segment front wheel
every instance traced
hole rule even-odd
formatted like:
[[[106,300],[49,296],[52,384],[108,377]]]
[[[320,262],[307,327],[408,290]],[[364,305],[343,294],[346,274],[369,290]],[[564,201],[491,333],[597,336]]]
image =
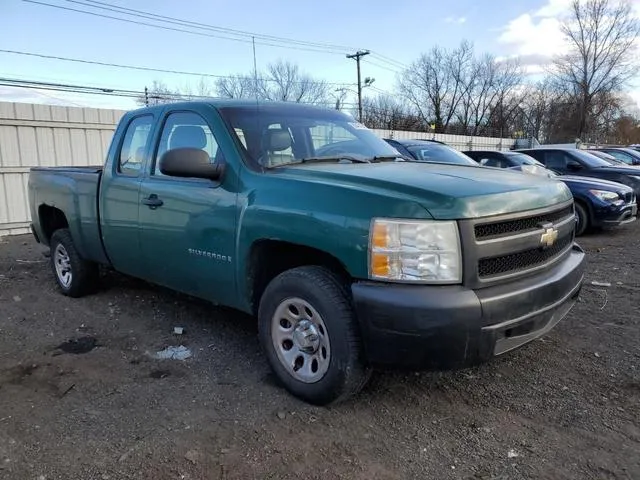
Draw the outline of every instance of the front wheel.
[[[76,249],[69,231],[66,229],[55,230],[51,238],[50,245],[51,252],[50,257],[51,266],[59,288],[63,294],[72,297],[81,297],[91,292],[96,288],[99,278],[99,269],[98,264],[82,259]]]
[[[261,298],[258,315],[260,339],[271,367],[280,381],[290,393],[310,403],[318,405],[336,404],[355,394],[364,386],[370,375],[370,371],[364,364],[362,357],[361,341],[356,317],[352,306],[348,287],[335,275],[325,268],[316,266],[303,266],[286,271],[271,281]]]
[[[585,207],[578,203],[575,203],[575,213],[577,221],[576,222],[575,235],[579,236],[583,235],[589,226],[589,218],[588,213]]]

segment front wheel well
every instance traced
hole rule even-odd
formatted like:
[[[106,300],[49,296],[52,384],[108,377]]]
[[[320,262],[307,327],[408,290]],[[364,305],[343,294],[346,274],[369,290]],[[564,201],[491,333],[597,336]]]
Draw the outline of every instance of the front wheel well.
[[[38,208],[38,215],[41,229],[45,239],[46,239],[47,243],[50,242],[52,236],[55,231],[59,229],[68,228],[69,226],[68,221],[63,211],[55,207],[44,204]]]
[[[332,255],[319,249],[279,240],[261,240],[254,243],[249,254],[247,266],[248,295],[253,313],[257,315],[261,297],[270,281],[283,272],[301,266],[323,266],[334,273],[346,283],[350,283],[351,277],[342,263]]]

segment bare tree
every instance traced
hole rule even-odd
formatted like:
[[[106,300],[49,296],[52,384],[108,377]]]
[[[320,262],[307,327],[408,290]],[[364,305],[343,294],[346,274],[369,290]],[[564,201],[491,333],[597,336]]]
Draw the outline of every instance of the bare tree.
[[[640,24],[633,14],[630,3],[613,0],[573,0],[570,17],[562,24],[562,30],[566,38],[569,51],[555,60],[552,74],[566,89],[568,94],[575,98],[577,114],[576,136],[581,137],[589,127],[593,128],[595,102],[604,100],[611,93],[620,90],[637,73],[638,67],[634,45],[640,33]]]
[[[388,95],[379,95],[376,97],[365,97],[363,100],[363,110],[362,123],[370,128],[393,130],[420,131],[425,129],[426,125],[412,110],[409,106]]]
[[[162,81],[154,80],[150,88],[146,88],[146,95],[144,94],[137,97],[135,101],[139,105],[154,105],[174,102],[184,99],[177,90],[173,90]]]
[[[216,83],[216,92],[221,96],[231,98],[257,98],[263,100],[318,104],[322,104],[331,102],[330,89],[325,81],[316,79],[300,70],[297,65],[286,61],[279,60],[276,62],[268,65],[265,72],[260,72],[256,75],[237,74],[231,77],[219,79]]]
[[[218,79],[215,86],[217,94],[222,97],[229,98],[256,98],[256,86],[255,77],[253,76],[239,74],[232,76]]]
[[[201,77],[198,81],[193,87],[188,81],[181,90],[181,92],[186,99],[190,99],[212,97],[214,89],[212,85],[205,77]]]
[[[467,84],[456,115],[458,122],[468,135],[476,135],[482,132],[483,127],[492,121],[496,123],[506,123],[507,119],[496,120],[490,117],[498,112],[506,112],[510,109],[497,109],[498,104],[511,103],[512,98],[522,81],[522,72],[517,60],[506,60],[500,61],[488,54],[474,60],[466,80]]]
[[[422,120],[429,123],[434,122],[437,131],[444,131],[449,125],[457,111],[459,105],[470,87],[469,76],[472,72],[473,52],[473,45],[464,40],[458,48],[450,52],[436,45],[428,54],[424,54],[404,72],[399,83],[399,89],[402,95],[414,106]]]

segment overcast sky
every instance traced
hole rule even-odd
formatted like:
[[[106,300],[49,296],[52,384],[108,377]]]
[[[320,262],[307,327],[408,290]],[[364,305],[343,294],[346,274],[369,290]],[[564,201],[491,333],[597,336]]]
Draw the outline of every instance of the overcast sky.
[[[150,21],[94,7],[116,5],[161,15],[242,31],[351,48],[369,49],[374,53],[363,60],[363,76],[374,76],[376,91],[393,90],[399,70],[435,44],[454,48],[463,38],[472,41],[479,52],[489,52],[499,56],[520,55],[528,71],[535,74],[548,59],[563,48],[558,19],[567,11],[570,0],[457,0],[443,1],[397,0],[393,2],[377,0],[325,0],[321,2],[282,0],[233,2],[218,0],[104,0],[100,3],[89,0],[36,0],[32,4],[21,0],[0,0],[0,49],[102,62],[221,75],[251,71],[253,67],[251,39],[245,36],[240,41],[159,29],[52,7],[46,4],[139,21]],[[198,82],[198,77],[155,72],[146,72],[52,60],[0,52],[0,77],[94,86],[140,91],[157,79],[175,87]],[[330,82],[355,83],[355,62],[346,58],[344,52],[298,50],[293,42],[280,47],[264,45],[265,41],[257,40],[256,51],[258,68],[279,59],[294,61],[306,72]],[[131,109],[135,104],[129,99],[0,87],[0,100],[75,104]],[[640,101],[639,81],[633,96]],[[634,0],[634,4],[640,14],[640,0]],[[221,35],[209,30],[199,30],[210,35]]]

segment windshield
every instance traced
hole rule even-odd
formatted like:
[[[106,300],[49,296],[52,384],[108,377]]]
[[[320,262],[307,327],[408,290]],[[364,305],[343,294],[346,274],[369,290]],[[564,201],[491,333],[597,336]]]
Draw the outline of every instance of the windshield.
[[[522,153],[508,152],[504,152],[502,153],[510,159],[510,160],[519,165],[532,165],[541,166],[541,163],[530,156]]]
[[[448,163],[460,165],[465,165],[478,166],[478,164],[469,157],[449,146],[437,143],[426,143],[424,144],[407,146],[406,148],[412,153],[415,158],[421,161],[433,163]]]
[[[578,149],[571,149],[571,154],[575,155],[582,162],[592,168],[605,167],[611,166],[611,162],[598,157],[594,155]]]
[[[355,161],[373,161],[375,157],[385,157],[390,160],[401,157],[399,153],[370,130],[347,115],[335,110],[327,110],[296,104],[287,105],[277,104],[263,104],[256,106],[236,106],[219,108],[221,115],[243,146],[248,159],[267,168],[327,159],[351,163]]]

